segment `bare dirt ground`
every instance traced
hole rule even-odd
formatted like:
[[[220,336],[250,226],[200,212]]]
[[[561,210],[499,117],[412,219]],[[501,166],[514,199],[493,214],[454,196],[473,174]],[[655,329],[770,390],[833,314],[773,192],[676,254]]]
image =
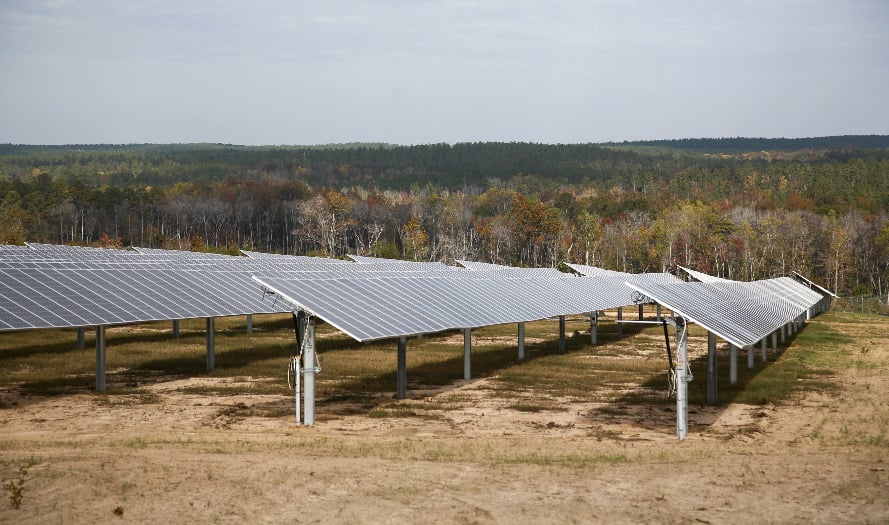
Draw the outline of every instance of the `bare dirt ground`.
[[[889,347],[870,347],[864,365],[838,371],[839,388],[830,395],[813,392],[780,405],[691,407],[689,439],[675,439],[675,415],[668,405],[569,403],[556,411],[520,412],[490,393],[486,379],[426,391],[411,389],[404,417],[370,417],[345,403],[320,405],[317,424],[310,428],[294,426],[290,397],[261,395],[219,396],[183,394],[184,387],[232,380],[202,378],[157,382],[131,395],[104,396],[84,393],[49,397],[29,397],[12,387],[0,392],[0,465],[4,482],[0,523],[224,522],[363,523],[889,523],[889,369]],[[22,486],[20,509],[11,508],[9,482]],[[31,464],[24,476],[16,469]]]

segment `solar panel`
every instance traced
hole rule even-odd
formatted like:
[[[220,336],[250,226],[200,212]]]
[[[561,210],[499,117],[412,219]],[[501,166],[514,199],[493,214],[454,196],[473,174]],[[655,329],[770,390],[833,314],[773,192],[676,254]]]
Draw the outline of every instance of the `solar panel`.
[[[456,268],[440,262],[428,262],[408,261],[396,259],[391,259],[354,255],[346,255],[356,263],[360,265],[374,265],[380,267],[389,267],[412,268],[417,270],[434,271],[454,271]]]
[[[347,278],[317,279],[288,279],[272,275],[264,275],[253,278],[265,289],[280,296],[295,307],[307,309],[357,340],[362,341],[441,331],[447,329],[471,328],[507,323],[526,322],[563,315],[586,313],[634,303],[632,290],[616,281],[587,278],[557,279],[535,278],[513,279],[481,278],[466,279],[441,272],[433,272],[424,276],[355,276]]]
[[[795,305],[800,308],[805,309],[811,308],[821,300],[822,296],[816,292],[792,279],[787,277],[780,277],[778,278],[754,281],[745,284],[752,286],[759,286],[767,288],[770,292]],[[693,278],[700,282],[713,283],[737,283],[740,282],[717,277],[680,266],[678,267],[684,271]]]
[[[0,269],[0,330],[73,327],[117,324],[135,322],[281,312],[290,311],[285,305],[265,301],[247,272],[207,272],[191,270],[151,269],[132,270],[110,269],[45,269]]]
[[[352,265],[353,262],[337,259],[321,257],[303,256],[275,254],[243,250],[239,251],[250,259],[263,260],[285,263],[327,264],[342,265]]]
[[[697,271],[678,265],[677,266],[678,268],[685,272],[691,277],[696,280],[700,282],[706,282],[710,283],[715,282],[732,282],[731,280],[718,277],[714,276],[701,272]]]
[[[819,285],[810,279],[795,271],[793,271],[792,274],[805,283],[810,289],[815,289],[819,292],[824,296],[836,298],[838,296],[829,290]]]
[[[800,316],[808,307],[786,300],[771,288],[772,283],[754,282],[750,283],[730,282],[692,282],[673,284],[643,283],[627,283],[630,287],[637,290],[692,322],[700,325],[721,338],[738,347],[755,344],[778,328]]]
[[[489,272],[504,278],[554,278],[573,277],[573,275],[568,273],[562,272],[555,268],[526,268],[516,267],[487,263],[463,260],[457,260],[456,262],[471,272]]]

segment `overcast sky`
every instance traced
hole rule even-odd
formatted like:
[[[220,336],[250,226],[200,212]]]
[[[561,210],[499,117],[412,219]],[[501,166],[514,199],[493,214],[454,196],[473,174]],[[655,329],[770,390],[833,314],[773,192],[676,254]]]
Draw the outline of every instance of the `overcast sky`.
[[[451,1],[393,0],[278,1],[190,0],[0,0],[0,142],[39,144],[213,142],[240,144],[317,144],[359,141],[408,144],[479,141],[521,141],[569,143],[693,137],[798,137],[849,134],[889,134],[889,1],[796,1],[530,0]]]

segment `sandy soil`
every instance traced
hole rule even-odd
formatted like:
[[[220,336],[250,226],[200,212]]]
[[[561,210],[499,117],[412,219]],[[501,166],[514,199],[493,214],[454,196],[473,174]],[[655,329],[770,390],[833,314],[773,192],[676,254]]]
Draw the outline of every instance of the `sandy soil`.
[[[889,370],[885,369],[889,348],[876,348],[866,358],[882,365],[839,371],[840,390],[829,395],[813,393],[778,406],[691,407],[690,437],[681,442],[674,438],[675,418],[670,406],[565,402],[558,411],[518,412],[490,394],[484,379],[435,390],[410,390],[411,398],[396,405],[420,414],[406,417],[372,417],[348,404],[320,405],[315,427],[295,427],[289,397],[252,395],[218,397],[182,393],[182,387],[229,381],[202,379],[157,382],[132,395],[102,396],[84,393],[49,397],[26,396],[14,389],[0,390],[0,468],[4,480],[1,523],[211,522],[370,523],[729,523],[889,523]],[[11,508],[7,483],[23,480],[21,509]],[[23,478],[17,470],[33,462]]]

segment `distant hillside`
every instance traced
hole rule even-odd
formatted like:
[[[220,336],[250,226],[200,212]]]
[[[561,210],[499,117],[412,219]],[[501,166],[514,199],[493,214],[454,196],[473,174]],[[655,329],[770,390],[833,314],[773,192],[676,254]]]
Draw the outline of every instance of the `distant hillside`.
[[[395,148],[399,145],[384,143],[363,143],[351,142],[317,145],[277,145],[249,146],[215,143],[141,144],[76,144],[54,145],[28,145],[22,144],[0,143],[0,156],[23,155],[38,155],[76,153],[140,152],[147,153],[165,153],[207,151],[259,151],[278,150],[282,151],[311,150],[347,150],[363,148],[378,149]]]
[[[889,136],[852,136],[805,139],[690,139],[612,144],[469,143],[396,146],[385,144],[348,144],[313,146],[239,146],[220,144],[157,144],[34,146],[28,145],[0,145],[0,180],[27,180],[40,173],[52,181],[70,183],[75,181],[92,187],[111,186],[136,188],[167,187],[180,183],[215,184],[245,180],[298,179],[315,187],[371,187],[402,190],[431,183],[449,189],[475,188],[480,192],[492,185],[511,183],[529,193],[559,184],[592,184],[601,187],[653,188],[666,183],[684,184],[693,179],[722,188],[708,190],[711,198],[737,193],[738,171],[788,170],[786,162],[803,162],[825,173],[824,163],[868,161],[870,168],[855,171],[870,193],[884,186],[882,163],[889,159]],[[849,190],[860,196],[861,186]]]
[[[794,151],[810,149],[822,150],[831,149],[874,149],[889,148],[889,135],[846,135],[840,136],[801,138],[747,138],[743,137],[731,138],[694,138],[644,141],[628,141],[608,144],[616,146],[640,146],[672,149],[700,153],[742,153],[760,151]]]

